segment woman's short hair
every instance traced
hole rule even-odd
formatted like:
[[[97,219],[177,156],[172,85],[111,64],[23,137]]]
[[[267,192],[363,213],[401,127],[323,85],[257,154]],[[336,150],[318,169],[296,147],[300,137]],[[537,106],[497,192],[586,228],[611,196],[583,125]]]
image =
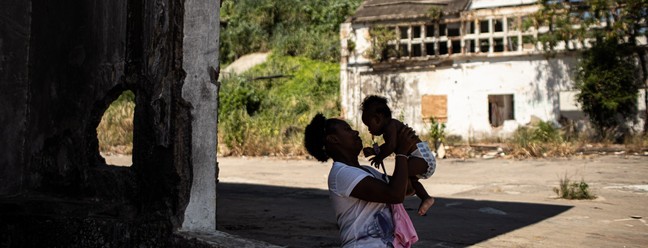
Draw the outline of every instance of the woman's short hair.
[[[304,143],[305,147],[309,154],[316,158],[318,161],[325,162],[329,159],[329,155],[326,153],[325,146],[326,135],[331,131],[329,127],[327,131],[327,126],[330,123],[323,114],[319,113],[313,117],[310,123],[306,127],[305,132]]]

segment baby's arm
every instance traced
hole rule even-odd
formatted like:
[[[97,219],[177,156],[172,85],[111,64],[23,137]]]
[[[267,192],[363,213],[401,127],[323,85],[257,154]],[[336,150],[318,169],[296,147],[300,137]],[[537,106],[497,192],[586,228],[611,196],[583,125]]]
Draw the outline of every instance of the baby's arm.
[[[384,138],[385,143],[380,146],[380,153],[375,157],[381,161],[395,151],[397,140],[397,125],[393,125],[389,124],[383,135],[383,140]]]

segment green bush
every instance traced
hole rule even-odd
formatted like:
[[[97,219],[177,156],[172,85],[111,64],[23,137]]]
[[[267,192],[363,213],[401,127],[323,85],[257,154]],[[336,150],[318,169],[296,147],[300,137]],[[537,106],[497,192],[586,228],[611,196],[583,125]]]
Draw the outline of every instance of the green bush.
[[[559,156],[566,156],[574,153],[574,148],[568,143],[564,142],[559,129],[548,122],[541,121],[536,124],[537,125],[520,127],[515,132],[509,142],[513,155],[520,157],[536,157]]]
[[[223,81],[219,96],[220,100],[219,109],[219,133],[220,153],[228,155],[300,155],[305,154],[303,147],[303,129],[317,112],[322,112],[328,117],[335,117],[340,115],[339,96],[339,65],[335,63],[320,62],[303,57],[293,57],[272,55],[266,63],[257,66],[240,76],[228,78]]]

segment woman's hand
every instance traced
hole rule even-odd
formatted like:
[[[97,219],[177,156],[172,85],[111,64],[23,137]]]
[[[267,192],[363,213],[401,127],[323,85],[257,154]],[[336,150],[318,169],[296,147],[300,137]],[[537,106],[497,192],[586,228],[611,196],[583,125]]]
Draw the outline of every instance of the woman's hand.
[[[398,133],[397,144],[395,150],[394,149],[395,154],[401,154],[409,156],[408,152],[409,152],[411,147],[415,145],[418,141],[415,131],[411,128],[409,126],[405,125]]]

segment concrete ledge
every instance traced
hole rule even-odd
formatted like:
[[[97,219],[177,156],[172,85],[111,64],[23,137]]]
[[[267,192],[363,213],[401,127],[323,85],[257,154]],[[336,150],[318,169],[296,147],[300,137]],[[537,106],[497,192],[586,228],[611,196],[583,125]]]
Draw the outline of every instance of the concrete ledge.
[[[181,231],[177,231],[176,235],[180,236],[188,240],[194,239],[198,242],[209,247],[228,248],[243,248],[241,247],[250,248],[279,248],[285,246],[278,246],[261,241],[254,240],[242,238],[237,236],[222,232],[218,231],[211,232],[207,233],[203,232]]]

